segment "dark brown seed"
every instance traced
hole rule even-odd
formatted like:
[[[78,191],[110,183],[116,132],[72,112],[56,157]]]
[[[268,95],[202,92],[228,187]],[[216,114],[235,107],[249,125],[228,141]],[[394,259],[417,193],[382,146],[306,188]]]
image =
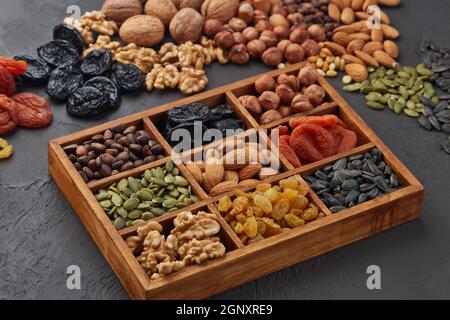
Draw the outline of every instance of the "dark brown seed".
[[[99,171],[102,176],[107,177],[111,175],[111,167],[105,164],[103,164],[99,170]]]
[[[105,131],[103,135],[104,139],[105,140],[110,139],[114,136],[113,135],[112,131],[108,129],[108,130]]]
[[[140,159],[139,156],[138,156],[135,154],[131,152],[129,153],[130,159],[130,160],[134,162],[135,161],[139,160]]]
[[[102,142],[104,138],[103,135],[99,134],[95,135],[92,138],[92,140],[95,142],[100,143]]]
[[[114,157],[116,157],[119,153],[120,152],[116,149],[109,149],[105,150],[105,153],[107,153],[113,156]]]
[[[164,155],[157,155],[157,160],[163,159],[164,157]]]
[[[90,159],[89,160],[88,156],[85,156],[78,158],[78,162],[83,166],[87,166]]]
[[[137,144],[130,144],[129,149],[132,152],[138,155],[139,154],[143,153],[142,152],[143,147],[141,145]]]
[[[130,142],[132,144],[136,143],[136,136],[133,134],[127,134],[126,136]]]
[[[99,171],[95,171],[97,172],[94,172],[94,178],[95,180],[99,180],[103,178]]]
[[[124,162],[128,161],[129,157],[129,153],[127,152],[122,152],[118,154],[116,158],[117,161],[124,161]]]
[[[109,165],[109,166],[113,164],[116,160],[113,156],[108,153],[104,153],[101,157],[104,164]]]
[[[111,175],[115,175],[119,173],[121,172],[118,170],[112,170]]]
[[[149,155],[151,156],[147,156],[144,160],[145,163],[150,163],[156,160],[156,156],[154,155]]]
[[[126,137],[122,137],[116,141],[123,146],[129,146],[130,142],[130,140]]]
[[[152,153],[149,146],[147,145],[146,144],[143,148],[142,152],[144,157],[148,157],[148,156],[152,155]]]
[[[89,179],[93,179],[94,177],[94,172],[88,167],[84,167],[82,171],[87,175]]]
[[[123,161],[118,161],[113,164],[112,165],[112,169],[115,170],[120,170],[120,168],[126,163]]]
[[[146,163],[142,160],[138,160],[134,162],[134,167],[138,167]]]
[[[138,144],[142,145],[146,145],[149,140],[149,137],[147,135],[143,134],[144,135],[137,136],[136,141]]]
[[[78,158],[74,155],[72,154],[68,156],[70,157],[69,158],[71,161],[72,162],[74,163],[77,162]]]
[[[132,162],[128,162],[124,164],[120,169],[121,172],[127,171],[133,169],[134,167],[133,163]]]
[[[63,148],[63,149],[66,153],[67,154],[73,154],[75,153],[78,146],[77,144],[73,144],[69,145]]]
[[[105,152],[106,148],[105,145],[98,143],[95,142],[91,144],[91,146],[95,152],[96,152],[98,156],[99,155]]]
[[[111,129],[112,132],[115,133],[120,133],[124,131],[125,127],[125,125],[123,124],[119,124],[117,125],[112,128]]]
[[[119,139],[123,137],[123,135],[119,133],[118,133],[114,135],[113,139],[117,141]]]
[[[94,151],[89,151],[88,156],[89,159],[95,159],[97,156],[96,152]]]
[[[91,170],[95,171],[97,168],[96,164],[96,160],[94,159],[93,159],[88,162],[88,166]]]
[[[115,140],[111,139],[109,139],[104,142],[104,146],[107,148],[111,148],[112,146],[115,142]]]
[[[80,176],[81,176],[85,183],[88,183],[90,179],[88,177],[83,171],[79,171]]]
[[[147,134],[148,136],[148,133],[144,130],[137,130],[139,131],[135,131],[137,132],[135,133],[137,137],[143,135]]]
[[[149,140],[148,143],[148,144],[150,148],[156,145],[157,143],[157,142],[153,140]]]
[[[100,168],[103,163],[102,157],[100,156],[98,157],[97,157],[95,161],[96,161],[96,167],[99,168]]]
[[[78,146],[76,149],[76,155],[79,157],[86,156],[88,152],[87,148],[83,146]]]
[[[158,155],[163,153],[163,149],[161,145],[159,144],[157,144],[152,147],[151,146],[151,151],[153,154],[157,154]]]
[[[124,135],[133,134],[135,133],[137,128],[135,127],[137,126],[130,126],[126,128],[122,133]]]
[[[117,143],[113,143],[111,146],[111,148],[118,150],[120,152],[124,150],[124,148],[121,144]]]
[[[77,170],[77,171],[81,171],[82,170],[82,166],[78,163],[74,163],[74,165]]]

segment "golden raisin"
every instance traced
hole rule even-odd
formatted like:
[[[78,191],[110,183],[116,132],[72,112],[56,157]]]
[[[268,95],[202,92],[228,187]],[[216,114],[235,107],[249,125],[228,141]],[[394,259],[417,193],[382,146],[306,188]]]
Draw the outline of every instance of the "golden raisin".
[[[293,200],[298,196],[299,192],[297,190],[287,189],[286,190],[285,189],[281,195],[284,198],[289,200]]]
[[[256,218],[258,228],[258,232],[260,235],[264,235],[266,232],[266,225],[262,219],[257,218],[257,220]]]
[[[238,222],[235,227],[234,230],[237,234],[241,234],[243,231],[243,226],[242,224]]]
[[[279,182],[279,186],[283,189],[287,189],[298,190],[296,189],[300,186],[299,185],[298,181],[294,178],[290,178],[288,179],[284,179]]]
[[[236,214],[236,219],[239,223],[243,224],[245,223],[247,219],[245,215],[243,214],[238,214],[237,216]]]
[[[299,216],[302,214],[303,214],[303,210],[302,209],[292,208],[289,213]]]
[[[319,213],[317,208],[309,208],[305,210],[301,216],[302,219],[308,222],[311,221],[315,220],[318,216]]]
[[[268,218],[262,218],[263,221],[266,225],[266,229],[268,234],[270,235],[274,235],[278,234],[282,232],[282,230],[279,224],[275,223],[272,219]]]
[[[302,182],[299,186],[297,190],[298,190],[300,195],[305,196],[309,193],[309,188],[307,184]]]
[[[228,196],[223,196],[219,201],[218,210],[222,213],[228,212],[231,208],[233,204],[231,200]]]
[[[309,204],[309,200],[304,196],[300,195],[294,199],[291,204],[292,208],[301,209],[303,210],[304,209],[308,207]]]
[[[290,209],[290,203],[288,199],[282,198],[275,204],[271,213],[272,218],[273,218],[276,220],[280,220],[282,219],[284,215],[288,213]]]
[[[264,196],[268,198],[271,202],[275,202],[279,200],[280,198],[280,193],[276,190],[274,188],[270,188],[264,192]]]
[[[268,183],[261,183],[257,185],[256,188],[259,191],[264,192],[271,188],[271,185]]]
[[[269,214],[272,210],[272,204],[270,200],[265,196],[261,195],[256,195],[253,200],[256,206],[257,206],[263,210],[266,214]]]
[[[305,221],[297,216],[291,213],[284,215],[284,220],[287,224],[289,227],[294,228],[305,225]]]
[[[258,226],[255,217],[252,217],[248,218],[243,227],[243,232],[250,238],[254,238],[257,236],[258,232]]]

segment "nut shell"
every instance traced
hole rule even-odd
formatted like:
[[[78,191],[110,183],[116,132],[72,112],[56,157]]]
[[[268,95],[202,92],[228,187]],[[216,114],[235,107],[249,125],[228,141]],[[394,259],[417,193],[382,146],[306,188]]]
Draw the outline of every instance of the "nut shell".
[[[275,92],[280,98],[280,103],[283,105],[290,105],[293,98],[295,94],[291,87],[285,84],[280,84],[282,85],[278,85],[275,91]]]
[[[266,49],[267,48],[265,42],[259,39],[255,39],[255,40],[250,41],[247,45],[248,50],[250,55],[254,58],[257,58],[261,56]]]
[[[301,94],[297,94],[293,99],[291,105],[292,112],[296,113],[300,113],[312,110],[314,107],[311,103],[309,99],[309,98],[304,95]]]
[[[180,10],[184,8],[192,8],[196,10],[196,11],[200,11],[200,10],[203,0],[172,0],[173,4],[174,3],[178,10]]]
[[[320,86],[316,84],[312,84],[304,90],[304,94],[309,100],[313,106],[317,106],[321,104],[323,101],[325,97],[325,90]]]
[[[103,5],[101,10],[105,15],[107,19],[115,22],[120,25],[127,20],[127,19],[136,15],[142,15],[143,11],[143,7],[140,0],[106,0]]]
[[[269,110],[267,111],[261,115],[259,123],[263,125],[268,124],[281,119],[283,118],[282,114],[277,110]]]
[[[268,110],[274,110],[278,109],[280,102],[280,97],[274,92],[270,91],[266,91],[262,93],[258,99],[259,102],[262,108],[267,111]]]
[[[218,33],[217,33],[215,37],[215,42],[217,46],[225,50],[229,49],[230,48],[234,45],[234,40],[233,35],[231,32],[227,31],[222,31]]]
[[[284,54],[285,59],[290,63],[293,64],[303,61],[305,57],[305,52],[302,47],[298,44],[294,43],[292,43],[287,46],[285,51]]]
[[[258,93],[261,94],[266,91],[275,91],[276,85],[276,83],[274,79],[273,78],[266,75],[263,76],[256,80],[255,84],[255,88]]]
[[[215,35],[221,31],[223,27],[223,25],[219,20],[215,19],[209,19],[204,22],[203,31],[205,35],[211,38],[215,37]]]
[[[161,20],[155,17],[147,15],[138,15],[130,18],[125,21],[122,25],[119,31],[120,36],[122,40],[128,43],[134,43],[139,46],[147,47],[151,47],[161,42],[164,37],[165,30],[164,25]]]
[[[228,22],[232,18],[236,16],[238,11],[239,5],[239,0],[229,0],[225,1],[221,0],[205,0],[201,7],[201,14],[207,19],[217,19],[224,23]]]
[[[273,47],[268,49],[262,54],[262,59],[263,63],[270,67],[276,66],[282,62],[283,58],[283,52],[277,47]]]
[[[172,0],[148,0],[145,6],[144,10],[145,14],[159,18],[167,27],[178,10]]]
[[[310,66],[306,66],[299,71],[298,77],[301,85],[307,87],[313,84],[317,81],[319,77],[317,71],[311,67]]]
[[[197,42],[200,38],[202,34],[203,28],[203,17],[195,10],[191,8],[183,8],[175,15],[170,23],[170,27],[169,27],[172,38],[178,43],[184,43],[188,41]]]

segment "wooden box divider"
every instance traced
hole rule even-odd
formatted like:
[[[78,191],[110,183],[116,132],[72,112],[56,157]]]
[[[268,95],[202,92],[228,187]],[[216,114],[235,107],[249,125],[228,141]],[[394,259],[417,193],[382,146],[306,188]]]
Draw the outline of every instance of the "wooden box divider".
[[[327,100],[324,104],[307,113],[292,116],[262,126],[239,102],[237,97],[254,92],[254,84],[261,74],[238,82],[112,121],[59,138],[49,141],[49,170],[54,180],[66,197],[109,264],[132,299],[193,299],[204,298],[316,256],[419,217],[425,191],[420,183],[324,78],[320,77],[318,83],[325,89]],[[309,186],[309,199],[323,211],[326,217],[244,247],[240,239],[217,210],[217,201],[224,195],[233,196],[234,191],[211,198],[196,181],[181,160],[208,149],[215,148],[228,139],[244,139],[255,132],[274,152],[276,148],[270,137],[270,131],[297,116],[336,114],[358,135],[358,146],[350,151],[295,168],[280,154],[281,172],[263,181],[273,184],[297,174],[304,182],[303,177],[341,158],[368,151],[375,147],[381,151],[387,163],[405,185],[400,189],[333,215]],[[136,233],[137,225],[118,231],[94,196],[95,192],[129,176],[138,176],[146,170],[163,165],[169,160],[173,160],[183,176],[189,181],[193,192],[199,198],[199,202],[154,219],[162,224],[167,232],[178,213],[185,210],[193,211],[206,210],[217,215],[221,228],[220,236],[227,248],[227,252],[223,258],[212,260],[200,265],[192,266],[154,281],[150,279],[126,245],[125,238]],[[135,125],[146,130],[164,149],[165,158],[101,180],[85,183],[62,148],[73,143],[81,143],[96,134],[119,124]],[[160,130],[166,120],[165,113],[173,107],[200,101],[211,106],[226,102],[232,106],[238,118],[244,122],[246,130],[234,136],[173,155],[173,149]],[[303,63],[265,73],[274,78],[283,73],[297,74]],[[255,190],[256,184],[240,188],[244,192]]]

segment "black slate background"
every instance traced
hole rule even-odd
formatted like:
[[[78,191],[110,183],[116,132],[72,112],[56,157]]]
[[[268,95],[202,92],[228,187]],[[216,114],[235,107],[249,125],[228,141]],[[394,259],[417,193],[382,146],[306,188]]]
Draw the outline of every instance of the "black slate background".
[[[449,206],[450,174],[449,156],[439,149],[439,142],[445,141],[445,135],[426,132],[419,128],[417,122],[405,116],[396,116],[388,111],[376,112],[364,107],[363,95],[353,95],[342,92],[340,78],[332,82],[355,109],[426,187],[426,194],[422,217],[418,220],[380,234],[218,295],[214,298],[237,299],[450,299],[450,223]],[[49,127],[35,132],[21,128],[6,138],[16,148],[13,158],[0,162],[0,299],[126,299],[127,295],[71,208],[48,174],[47,165],[47,142],[51,139],[180,98],[181,94],[167,91],[125,98],[120,109],[104,118],[85,121],[69,118],[63,106],[54,105],[54,123]],[[23,53],[34,53],[35,48],[51,39],[51,28],[64,19],[68,5],[79,5],[84,12],[101,7],[101,0],[1,0],[0,5],[0,55],[13,55]],[[415,64],[419,62],[417,47],[423,37],[432,37],[439,45],[450,45],[450,7],[446,0],[404,0],[401,8],[388,10],[394,24],[401,32],[401,64]],[[229,65],[225,67],[216,64],[207,68],[210,83],[208,88],[214,88],[268,70],[261,64],[256,62],[245,66]],[[382,290],[369,291],[366,286],[366,268],[373,264],[380,265],[382,273]],[[82,289],[70,291],[66,287],[66,268],[73,264],[80,266],[82,274]],[[26,88],[30,91],[45,94],[42,88]]]

